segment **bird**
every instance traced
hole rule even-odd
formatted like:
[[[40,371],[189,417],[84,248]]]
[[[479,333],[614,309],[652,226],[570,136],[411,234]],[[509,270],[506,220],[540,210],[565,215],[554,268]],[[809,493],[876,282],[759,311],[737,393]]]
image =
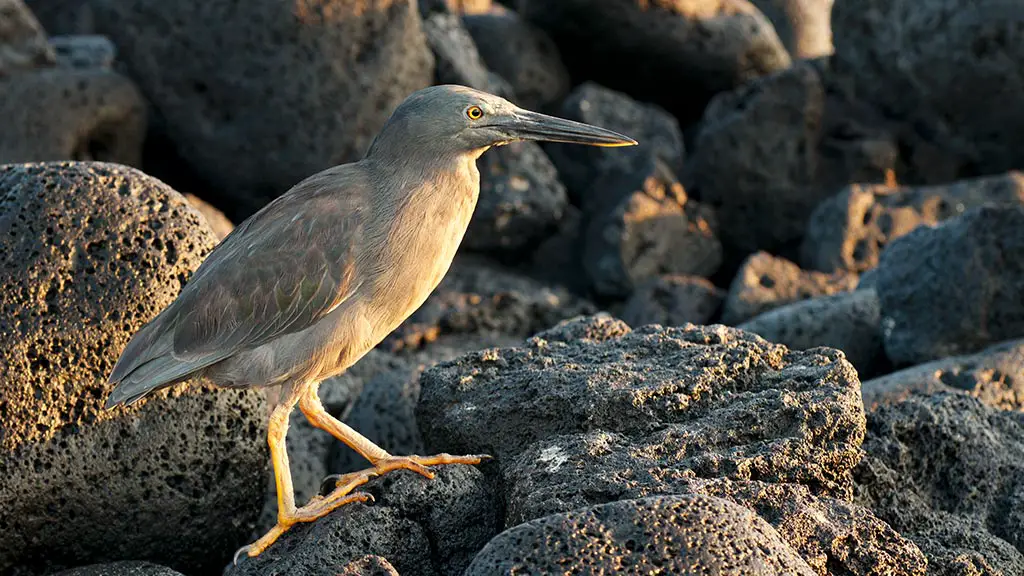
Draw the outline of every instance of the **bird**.
[[[279,401],[271,410],[266,434],[276,486],[277,522],[264,536],[237,551],[234,558],[260,555],[294,524],[315,521],[343,505],[373,500],[369,494],[355,489],[377,476],[402,468],[433,479],[432,466],[458,464],[477,465],[489,455],[392,455],[326,411],[318,395],[319,384],[352,366],[420,307],[449,270],[478,201],[480,175],[475,162],[487,149],[518,141],[546,141],[608,147],[637,145],[634,139],[606,129],[523,109],[496,95],[458,85],[437,85],[415,91],[394,109],[359,161],[337,165],[305,178],[237,226],[208,255],[172,302],[131,337],[108,377],[111,390],[104,408],[131,405],[155,391],[193,379],[203,379],[221,388],[277,388]],[[366,470],[332,477],[335,486],[327,495],[317,495],[301,508],[296,505],[285,442],[290,415],[296,405],[313,426],[326,431],[370,462]]]

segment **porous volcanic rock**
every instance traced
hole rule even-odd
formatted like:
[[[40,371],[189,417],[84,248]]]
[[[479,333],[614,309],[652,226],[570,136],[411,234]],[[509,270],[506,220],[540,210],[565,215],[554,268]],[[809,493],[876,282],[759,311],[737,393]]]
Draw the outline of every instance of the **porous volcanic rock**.
[[[726,293],[704,278],[694,276],[674,275],[664,275],[653,279],[637,287],[622,309],[621,319],[633,327],[649,324],[660,324],[666,326],[676,326],[688,323],[699,324],[706,324],[717,315]]]

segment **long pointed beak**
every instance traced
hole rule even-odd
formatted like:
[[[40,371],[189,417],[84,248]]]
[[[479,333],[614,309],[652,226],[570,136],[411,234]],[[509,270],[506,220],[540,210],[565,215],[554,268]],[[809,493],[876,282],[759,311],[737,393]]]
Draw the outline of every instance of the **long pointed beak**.
[[[524,140],[530,140],[580,144],[604,147],[617,147],[638,145],[636,141],[624,135],[605,129],[582,123],[525,110],[518,110],[511,120],[506,123],[504,127],[516,138]]]

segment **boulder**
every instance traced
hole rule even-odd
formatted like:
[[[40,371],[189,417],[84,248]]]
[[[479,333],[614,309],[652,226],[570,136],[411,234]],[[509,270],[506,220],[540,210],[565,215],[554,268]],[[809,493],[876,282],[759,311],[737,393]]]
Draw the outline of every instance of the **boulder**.
[[[541,518],[512,528],[500,534],[479,553],[466,571],[466,576],[527,573],[552,574],[585,567],[588,574],[652,573],[687,574],[729,574],[748,576],[791,575],[814,576],[814,572],[769,524],[744,507],[714,497],[687,495],[619,501]]]
[[[986,407],[977,399],[960,394],[939,393],[927,396],[913,396],[892,406],[882,406],[869,415],[864,458],[855,471],[857,499],[902,534],[913,540],[928,558],[929,574],[1024,574],[1024,490],[1020,489],[1024,472],[1024,415]]]
[[[576,206],[568,205],[557,229],[537,246],[523,267],[529,275],[543,281],[562,286],[575,294],[585,295],[589,293],[590,284],[583,267],[582,258],[584,235],[586,220],[583,213]]]
[[[232,0],[169,2],[161,0],[91,0],[98,32],[108,35],[117,46],[128,73],[153,105],[156,131],[166,136],[188,165],[219,198],[208,198],[232,209],[228,216],[237,220],[249,215],[311,173],[360,158],[390,114],[411,92],[428,86],[434,78],[434,60],[425,40],[417,7],[411,0],[331,0],[313,5],[301,1],[253,0],[240,4]]]
[[[794,58],[806,59],[830,55],[833,51],[831,25],[830,19],[833,0],[751,0],[751,3],[765,15],[773,25],[785,47]]]
[[[180,385],[152,395],[130,408],[102,409],[111,388],[105,379],[131,336],[170,302],[216,242],[213,234],[182,196],[164,184],[136,170],[114,164],[66,162],[2,166],[0,170],[0,363],[5,367],[0,385],[0,522],[7,534],[0,542],[0,572],[19,574],[128,558],[152,561],[186,572],[217,568],[247,538],[263,498],[266,468],[265,405],[262,394],[252,390],[209,390],[197,385]]]
[[[719,0],[708,2],[625,0],[521,0],[517,8],[525,18],[547,32],[553,38],[572,76],[578,79],[590,79],[643,100],[653,101],[667,108],[687,124],[699,117],[709,99],[716,93],[734,88],[754,78],[789,66],[791,61],[769,21],[746,0]],[[687,89],[680,91],[665,90],[668,79],[687,78]]]
[[[102,564],[94,564],[55,573],[51,576],[182,576],[180,573],[169,568],[148,562],[127,561]]]
[[[29,7],[41,23],[48,34],[53,35],[87,35],[95,33],[95,20],[91,4],[91,0],[87,1],[79,0],[24,0],[25,4]]]
[[[427,44],[434,56],[435,64],[434,84],[459,84],[482,90],[488,90],[491,77],[472,37],[464,26],[460,17],[445,10],[438,10],[430,12],[423,11],[423,30]]]
[[[471,35],[486,66],[510,83],[520,105],[528,109],[541,110],[559,102],[568,94],[570,87],[570,78],[553,41],[542,31],[523,19],[516,12],[472,14],[463,17],[464,25]]]
[[[885,351],[896,366],[912,365],[949,356],[976,352],[993,343],[1024,335],[1024,301],[1019,297],[1024,291],[1024,206],[1005,207],[983,206],[968,211],[937,226],[918,228],[890,243],[881,254],[879,264],[870,281],[880,296]]]
[[[666,326],[678,326],[689,323],[698,324],[706,324],[716,316],[726,294],[709,281],[701,277],[678,275],[662,275],[638,286],[624,306],[620,315],[622,320],[634,328],[648,324],[660,324]]]
[[[22,0],[0,0],[0,79],[23,71],[53,66],[56,62],[54,51],[48,42],[46,34],[39,22]]]
[[[101,35],[71,35],[67,36],[55,36],[50,38],[50,43],[55,52],[57,66],[65,68],[80,69],[97,69],[112,70],[116,54],[116,49],[110,39]]]
[[[234,228],[234,224],[219,210],[207,202],[192,194],[185,194],[186,199],[192,207],[199,211],[205,221],[214,232],[218,240],[223,240]]]
[[[655,158],[649,157],[636,171],[619,175],[602,184],[603,190],[596,195],[608,204],[593,211],[585,233],[583,252],[583,265],[596,294],[608,297],[628,297],[636,286],[663,274],[680,274],[708,276],[717,271],[722,259],[722,247],[716,236],[716,218],[711,209],[688,198],[682,186],[668,168]]]
[[[729,325],[737,325],[775,308],[814,297],[831,295],[852,290],[857,286],[858,278],[855,274],[840,272],[830,274],[804,270],[789,260],[762,251],[752,255],[746,259],[733,281],[725,301],[722,322]]]
[[[930,394],[941,393],[964,393],[976,398],[988,406],[1004,410],[1024,410],[1024,340],[1012,340],[991,346],[976,354],[949,357],[904,369],[863,382],[862,395],[866,409],[873,410],[882,405],[899,403],[917,393]]]
[[[816,297],[785,305],[761,314],[738,325],[739,329],[755,333],[770,341],[782,344],[791,349],[805,350],[822,346],[841,350],[858,371],[861,378],[878,374],[886,368],[882,339],[881,320],[879,298],[873,289],[864,289]]]
[[[812,214],[801,249],[801,263],[808,268],[830,272],[841,270],[861,272],[877,267],[880,253],[888,243],[920,226],[932,226],[972,208],[987,204],[1014,206],[1024,205],[1024,175],[1015,171],[1000,175],[964,180],[945,185],[925,186],[852,185],[819,205]]]

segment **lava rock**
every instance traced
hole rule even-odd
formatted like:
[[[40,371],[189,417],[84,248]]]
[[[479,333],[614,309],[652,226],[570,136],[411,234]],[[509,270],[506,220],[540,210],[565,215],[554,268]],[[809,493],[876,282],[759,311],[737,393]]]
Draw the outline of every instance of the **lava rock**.
[[[1024,114],[1015,106],[991,106],[992,102],[1015,101],[1021,94],[1019,62],[1024,58],[1024,30],[1015,25],[1024,15],[1024,5],[1002,0],[952,0],[917,3],[912,7],[884,0],[862,2],[836,2],[832,17],[835,48],[834,67],[848,88],[861,99],[887,111],[890,116],[904,118],[919,125],[921,131],[933,134],[935,143],[963,158],[965,174],[995,174],[1024,165]]]
[[[538,245],[523,268],[531,276],[540,280],[563,286],[574,294],[585,295],[589,292],[590,284],[586,276],[582,261],[584,233],[586,220],[582,212],[575,206],[568,205],[558,228],[547,238]]]
[[[434,75],[433,58],[425,40],[417,7],[411,0],[383,0],[371,3],[353,0],[332,0],[312,6],[300,1],[253,0],[240,4],[232,0],[200,0],[192,2],[166,2],[162,0],[92,0],[97,28],[117,45],[128,73],[155,108],[156,130],[167,136],[191,169],[214,191],[222,194],[234,220],[247,216],[304,178],[330,166],[360,158],[395,107],[412,92],[430,85]]]
[[[518,10],[525,18],[547,32],[556,43],[567,67],[574,78],[590,79],[614,89],[625,91],[642,100],[652,101],[666,107],[686,124],[699,117],[707,102],[715,93],[731,89],[757,77],[789,66],[791,61],[769,21],[746,0],[691,3],[681,2],[649,2],[645,0],[520,0]],[[687,89],[682,91],[665,90],[666,78],[687,78]]]
[[[192,194],[184,194],[187,200],[191,206],[201,213],[205,221],[214,232],[219,240],[223,240],[234,228],[234,224],[218,209],[201,199]]]
[[[722,322],[729,325],[736,325],[775,308],[810,298],[835,294],[852,290],[857,287],[858,279],[856,275],[844,272],[838,272],[830,275],[821,272],[801,270],[795,263],[762,251],[748,257],[732,282],[723,311]]]
[[[794,58],[812,58],[830,55],[833,51],[831,25],[830,19],[833,0],[751,0],[752,4],[758,8],[772,23],[784,45]]]
[[[0,0],[0,78],[28,70],[53,66],[56,62],[54,51],[48,42],[46,34],[39,22],[22,0]]]
[[[709,281],[700,277],[677,275],[662,275],[637,287],[621,312],[622,320],[634,327],[650,324],[659,324],[665,326],[678,326],[689,323],[698,324],[706,324],[717,314],[726,294]]]
[[[345,505],[315,522],[296,524],[268,549],[255,558],[246,558],[227,572],[227,576],[294,574],[334,576],[348,564],[369,554],[383,557],[401,574],[460,576],[476,553],[498,532],[499,524],[494,494],[479,469],[470,466],[450,465],[436,468],[436,478],[429,480],[412,472],[394,471],[359,488],[375,496],[375,503],[371,505],[358,503]]]
[[[515,142],[490,151],[478,160],[480,175],[480,191],[478,203],[463,242],[465,249],[473,251],[499,253],[511,255],[527,252],[556,229],[568,203],[565,188],[559,180],[557,170],[540,146],[534,142]]]
[[[574,203],[586,209],[596,204],[595,189],[611,174],[628,173],[649,157],[657,158],[677,174],[682,170],[685,153],[682,133],[676,119],[658,106],[638,102],[623,93],[611,90],[592,82],[587,82],[574,89],[562,104],[559,115],[566,118],[606,128],[633,138],[640,144],[632,147],[611,149],[565,144],[544,144]]]
[[[382,557],[374,555],[367,555],[360,559],[351,562],[341,569],[339,576],[400,576],[394,568],[392,564]]]
[[[472,37],[463,24],[460,16],[443,11],[438,11],[430,13],[424,12],[423,31],[428,45],[433,53],[436,65],[434,84],[459,84],[487,91],[491,81],[490,75]]]
[[[882,406],[869,415],[864,459],[856,469],[857,498],[902,534],[913,540],[928,557],[929,574],[1024,574],[1024,494],[1020,484],[1024,474],[1024,414],[995,410],[964,394],[940,394],[913,397],[893,406]]]
[[[92,10],[91,1],[73,0],[23,0],[49,35],[89,35],[95,33],[95,20]]]
[[[137,170],[114,164],[69,162],[0,166],[0,363],[5,367],[0,387],[0,521],[7,534],[0,542],[0,573],[19,565],[25,573],[128,558],[157,562],[187,572],[219,567],[247,536],[263,499],[266,452],[265,427],[266,407],[261,393],[251,390],[208,390],[198,386],[178,386],[156,393],[130,408],[102,409],[111,387],[105,380],[129,338],[172,300],[215,243],[213,233],[179,193]]]
[[[610,203],[606,209],[596,209],[588,225],[584,242],[583,264],[595,292],[606,297],[628,297],[637,285],[663,274],[681,274],[709,276],[717,270],[722,260],[722,247],[715,234],[716,222],[714,213],[706,207],[689,199],[682,186],[665,166],[653,158],[649,158],[645,168],[610,180],[604,184],[605,190],[597,195]]]
[[[500,534],[480,552],[466,571],[466,576],[530,573],[560,573],[571,567],[592,574],[638,573],[768,575],[796,574],[811,576],[814,572],[771,526],[747,509],[718,498],[688,495],[613,502],[540,519],[515,527]]]
[[[992,407],[1005,410],[1024,410],[1024,340],[1014,340],[994,345],[976,354],[946,358],[912,367],[862,382],[862,395],[866,409],[873,410],[882,405],[900,402],[917,393],[932,394],[940,392],[965,393]]]
[[[486,66],[510,83],[522,106],[530,109],[539,110],[561,101],[568,93],[570,88],[570,78],[553,41],[543,32],[524,20],[515,12],[468,15],[463,18],[464,25],[472,37]]]
[[[116,49],[110,39],[101,35],[74,35],[70,36],[56,36],[49,38],[56,55],[56,63],[58,67],[77,69],[100,69],[111,70],[116,56]]]
[[[948,356],[976,352],[993,343],[1017,337],[1024,333],[1024,301],[1019,297],[1024,291],[1024,206],[1007,207],[983,206],[968,211],[935,227],[918,228],[889,244],[881,254],[879,265],[870,281],[880,296],[883,321],[885,351],[896,366],[920,363]]]
[[[770,341],[782,344],[791,349],[804,350],[823,346],[841,350],[858,371],[861,377],[879,374],[886,366],[882,341],[880,304],[875,290],[864,289],[824,296],[820,296],[786,305],[766,312],[738,325],[739,329],[755,333]]]
[[[183,576],[178,572],[166,567],[146,562],[130,561],[124,561],[105,564],[96,564],[72,569],[55,573],[51,576]]]
[[[838,270],[861,272],[877,267],[880,253],[888,243],[920,226],[932,226],[972,208],[988,204],[1011,206],[1024,204],[1024,176],[1017,171],[1006,174],[966,180],[947,185],[919,187],[896,187],[881,185],[853,185],[819,205],[813,212],[801,250],[801,262],[809,268],[830,272]]]
[[[146,110],[143,98],[132,82],[115,72],[101,69],[78,70],[59,68],[47,68],[0,79],[0,92],[5,95],[0,101],[0,117],[5,118],[5,127],[0,133],[0,164],[60,160],[92,160],[138,166],[141,162],[142,146],[146,131]]]

